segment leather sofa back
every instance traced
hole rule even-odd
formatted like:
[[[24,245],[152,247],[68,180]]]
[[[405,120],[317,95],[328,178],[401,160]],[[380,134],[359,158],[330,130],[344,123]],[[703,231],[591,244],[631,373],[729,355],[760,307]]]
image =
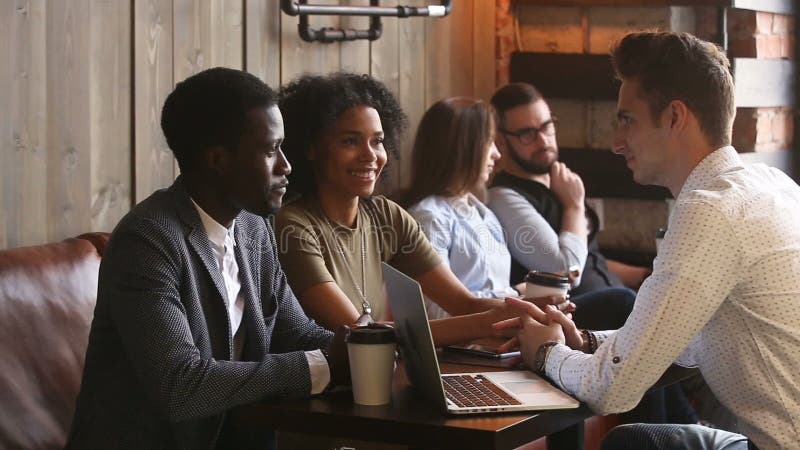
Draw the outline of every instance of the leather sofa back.
[[[91,233],[56,243],[0,251],[0,364],[0,448],[50,449],[63,447],[70,427],[81,379],[90,325],[96,300],[98,273],[101,255],[108,238],[108,233]]]

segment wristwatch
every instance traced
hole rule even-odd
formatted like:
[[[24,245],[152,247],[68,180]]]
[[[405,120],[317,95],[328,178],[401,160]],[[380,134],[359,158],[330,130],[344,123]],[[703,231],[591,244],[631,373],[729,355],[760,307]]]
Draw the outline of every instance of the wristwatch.
[[[532,369],[537,373],[541,375],[545,375],[546,364],[547,358],[550,352],[555,345],[558,345],[558,342],[546,342],[539,346],[534,359],[534,366]]]

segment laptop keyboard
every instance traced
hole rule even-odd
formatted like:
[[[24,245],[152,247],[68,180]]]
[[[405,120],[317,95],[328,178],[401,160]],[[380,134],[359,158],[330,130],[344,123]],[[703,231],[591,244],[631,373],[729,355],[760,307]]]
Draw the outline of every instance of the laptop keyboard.
[[[442,376],[445,391],[447,398],[460,407],[479,407],[509,405],[518,405],[522,403],[512,397],[492,382],[481,375],[454,375],[452,376]]]

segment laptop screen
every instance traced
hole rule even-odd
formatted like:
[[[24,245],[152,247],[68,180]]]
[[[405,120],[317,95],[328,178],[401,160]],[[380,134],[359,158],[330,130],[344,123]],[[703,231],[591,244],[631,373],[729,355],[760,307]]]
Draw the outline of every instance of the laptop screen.
[[[423,298],[419,284],[414,280],[385,263],[381,264],[394,319],[397,335],[409,380],[414,387],[422,392],[427,397],[439,405],[443,412],[447,410],[444,391],[441,380],[440,371]]]

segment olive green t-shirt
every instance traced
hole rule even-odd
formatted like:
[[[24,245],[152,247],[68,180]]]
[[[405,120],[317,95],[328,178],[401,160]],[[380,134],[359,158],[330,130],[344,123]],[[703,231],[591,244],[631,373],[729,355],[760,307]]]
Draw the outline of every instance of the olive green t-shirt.
[[[334,281],[361,313],[362,300],[355,283],[362,287],[372,309],[372,315],[375,320],[386,320],[386,297],[383,285],[381,262],[386,262],[412,278],[422,275],[440,263],[440,259],[415,220],[398,205],[382,196],[360,199],[355,229],[345,227],[327,219],[316,199],[312,197],[302,197],[281,209],[276,218],[275,230],[281,264],[290,285],[297,296],[301,297],[306,289],[324,282]],[[365,279],[362,279],[362,245],[365,256],[364,265]]]

